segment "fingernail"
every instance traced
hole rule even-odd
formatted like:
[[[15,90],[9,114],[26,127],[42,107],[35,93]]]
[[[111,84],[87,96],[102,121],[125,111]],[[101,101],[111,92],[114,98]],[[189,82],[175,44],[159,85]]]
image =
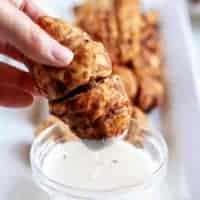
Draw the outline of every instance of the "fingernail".
[[[74,56],[72,51],[70,49],[60,46],[58,47],[54,47],[52,51],[52,54],[54,58],[55,58],[58,63],[58,64],[63,65],[69,65],[73,59]]]

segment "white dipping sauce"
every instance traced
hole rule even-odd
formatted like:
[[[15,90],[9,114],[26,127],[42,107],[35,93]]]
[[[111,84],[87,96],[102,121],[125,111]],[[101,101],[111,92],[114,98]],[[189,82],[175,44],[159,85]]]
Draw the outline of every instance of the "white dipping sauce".
[[[152,174],[157,167],[158,163],[152,160],[149,154],[141,149],[138,149],[132,145],[121,140],[118,140],[113,143],[102,148],[96,149],[90,148],[85,144],[81,142],[70,142],[56,145],[47,155],[44,160],[43,165],[43,172],[50,178],[54,180],[67,186],[77,187],[82,189],[99,190],[107,190],[119,188],[124,186],[128,186],[139,183],[143,182],[146,178]]]

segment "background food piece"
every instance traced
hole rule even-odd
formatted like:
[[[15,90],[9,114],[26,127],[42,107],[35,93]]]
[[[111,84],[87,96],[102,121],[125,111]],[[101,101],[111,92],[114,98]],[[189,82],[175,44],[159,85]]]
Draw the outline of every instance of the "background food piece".
[[[108,0],[106,1],[87,1],[82,5],[74,9],[77,17],[76,20],[78,25],[90,35],[94,40],[98,41],[103,42],[110,55],[111,59],[113,63],[118,63],[119,61],[120,54],[120,50],[118,46],[119,34],[119,32],[116,20],[115,11],[114,9],[111,9],[112,3],[113,2]]]
[[[65,96],[74,89],[82,85],[87,84],[91,80],[106,77],[111,74],[111,62],[107,53],[103,45],[100,43],[92,41],[90,37],[85,33],[79,29],[60,20],[49,17],[41,17],[38,22],[40,26],[59,42],[65,46],[71,49],[74,53],[74,58],[72,62],[68,67],[64,68],[55,68],[46,66],[36,63],[32,61],[29,61],[29,65],[34,78],[42,94],[46,95],[48,99],[53,100],[64,97]]]
[[[136,96],[138,89],[138,85],[137,80],[134,73],[129,69],[123,66],[119,66],[115,65],[113,67],[113,72],[114,74],[118,74],[121,78],[124,84],[126,91],[128,95],[131,100],[135,100],[134,99]]]
[[[134,58],[139,54],[140,50],[140,30],[142,26],[142,21],[139,8],[139,4],[137,0],[114,0],[113,6],[115,11],[116,19],[117,27],[118,25],[119,35],[118,43],[120,50],[120,62],[127,65],[133,62]]]
[[[134,57],[139,53],[140,41],[139,34],[142,23],[139,8],[139,4],[137,0],[108,0],[106,1],[85,1],[85,3],[80,6],[75,8],[75,13],[77,17],[77,24],[91,36],[95,40],[103,42],[111,57],[113,63],[117,64],[121,63],[126,64],[129,62],[132,62],[133,57]]]
[[[164,92],[162,77],[161,75],[162,61],[161,47],[159,35],[159,17],[157,12],[151,11],[144,13],[141,12],[139,2],[138,0],[105,0],[101,5],[101,1],[91,1],[86,1],[75,10],[77,24],[91,36],[95,40],[103,42],[110,55],[111,58],[114,65],[121,66],[126,70],[127,68],[133,71],[133,80],[135,75],[140,86],[135,100],[135,92],[129,92],[132,85],[130,80],[130,86],[125,82],[128,94],[132,96],[133,104],[137,103],[140,108],[145,111],[151,111],[156,106],[160,104],[163,98]],[[147,82],[152,85],[153,89],[149,86],[145,87]],[[124,75],[122,72],[121,74],[122,80]]]
[[[131,115],[129,100],[122,82],[119,76],[115,75],[111,75],[112,71],[110,59],[105,49],[101,43],[95,42],[85,33],[78,29],[60,20],[49,17],[41,17],[38,22],[41,27],[57,40],[57,41],[71,49],[74,53],[74,58],[72,62],[68,67],[61,69],[46,66],[29,61],[31,70],[38,86],[48,99],[51,113],[61,119],[81,138],[94,139],[100,139],[117,136],[124,133],[128,126]]]
[[[68,123],[71,128],[80,138],[95,139],[100,139],[117,136],[123,133],[127,128],[131,117],[131,112],[129,104],[129,100],[126,93],[123,85],[118,75],[112,75],[112,76],[97,82],[90,83],[87,90],[83,92],[78,94],[70,99],[66,99],[63,101],[50,103],[50,109],[51,113],[62,119],[64,122]]]

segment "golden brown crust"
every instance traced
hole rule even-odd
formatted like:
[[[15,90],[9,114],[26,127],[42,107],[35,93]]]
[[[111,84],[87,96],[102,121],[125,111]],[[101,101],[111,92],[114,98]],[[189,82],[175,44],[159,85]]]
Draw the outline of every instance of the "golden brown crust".
[[[106,77],[111,74],[111,62],[107,53],[104,47],[101,43],[95,42],[84,32],[77,28],[60,20],[49,17],[41,17],[38,22],[39,25],[52,36],[52,37],[65,46],[71,49],[74,53],[74,58],[71,64],[67,67],[62,69],[54,68],[46,66],[36,63],[32,61],[29,62],[33,76],[38,86],[42,93],[48,97],[48,99],[53,100],[60,98],[66,95],[71,91],[77,87],[88,83],[90,80],[99,78]]]
[[[91,83],[88,90],[77,95],[70,99],[67,99],[61,102],[55,102],[50,104],[50,109],[51,113],[57,116],[70,125],[70,126],[78,136],[82,138],[93,139],[101,139],[109,137],[113,137],[122,134],[127,128],[129,123],[131,112],[129,104],[129,101],[122,83],[120,79],[117,75],[113,75],[107,78],[100,81]]]
[[[161,68],[162,60],[161,52],[160,48],[159,28],[158,15],[155,11],[151,11],[147,13],[142,15],[142,27],[140,31],[140,52],[137,57],[133,60],[133,64],[134,68],[141,67]]]
[[[74,58],[70,66],[62,69],[45,66],[34,62],[30,60],[30,67],[37,84],[40,89],[48,98],[51,113],[61,119],[81,138],[94,139],[99,139],[116,136],[122,134],[127,129],[129,121],[131,117],[131,112],[128,98],[126,92],[120,79],[117,75],[111,75],[112,72],[110,60],[102,44],[94,41],[85,33],[79,29],[68,24],[60,20],[49,17],[41,17],[38,22],[40,26],[59,42],[63,45],[71,49],[74,53]],[[51,124],[51,120],[49,120],[47,125]],[[53,117],[53,121],[56,121]]]
[[[136,77],[134,73],[129,69],[124,66],[114,65],[113,68],[113,72],[114,74],[118,74],[121,78],[123,82],[127,93],[130,99],[130,100],[134,100],[135,96],[136,97],[138,89],[138,85]]]
[[[91,35],[93,39],[103,42],[106,48],[110,54],[112,61],[115,64],[132,62],[133,56],[134,58],[139,51],[139,33],[141,25],[141,17],[138,9],[139,5],[137,0],[115,0],[111,1],[107,1],[107,3],[98,3],[98,4],[94,1],[88,1],[74,10],[77,17],[77,24],[84,30]]]

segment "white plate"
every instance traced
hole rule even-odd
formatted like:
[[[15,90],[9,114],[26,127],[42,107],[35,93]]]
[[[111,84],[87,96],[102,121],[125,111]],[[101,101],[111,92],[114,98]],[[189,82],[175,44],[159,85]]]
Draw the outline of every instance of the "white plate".
[[[167,65],[164,70],[168,94],[165,106],[162,110],[161,114],[157,111],[153,113],[152,117],[154,124],[158,125],[166,136],[170,150],[170,156],[169,171],[167,179],[159,200],[178,200],[186,199],[188,195],[185,185],[180,149],[182,140],[180,139],[185,137],[184,143],[188,138],[189,130],[196,132],[200,126],[194,117],[199,114],[199,100],[196,93],[196,79],[195,75],[196,65],[194,59],[191,41],[191,32],[188,20],[188,16],[185,8],[181,1],[175,4],[168,0],[163,0],[153,4],[148,0],[145,7],[155,7],[160,11],[161,17],[161,24],[165,56]],[[1,147],[0,156],[0,199],[3,200],[45,200],[47,197],[41,191],[37,189],[32,181],[28,156],[29,148],[33,138],[33,131],[38,122],[47,115],[47,109],[46,104],[43,99],[37,99],[34,105],[27,109],[12,110],[10,109],[0,108],[0,143]],[[79,1],[59,0],[44,0],[38,2],[49,14],[69,19],[73,18],[69,9]],[[186,157],[191,160],[189,153]]]

